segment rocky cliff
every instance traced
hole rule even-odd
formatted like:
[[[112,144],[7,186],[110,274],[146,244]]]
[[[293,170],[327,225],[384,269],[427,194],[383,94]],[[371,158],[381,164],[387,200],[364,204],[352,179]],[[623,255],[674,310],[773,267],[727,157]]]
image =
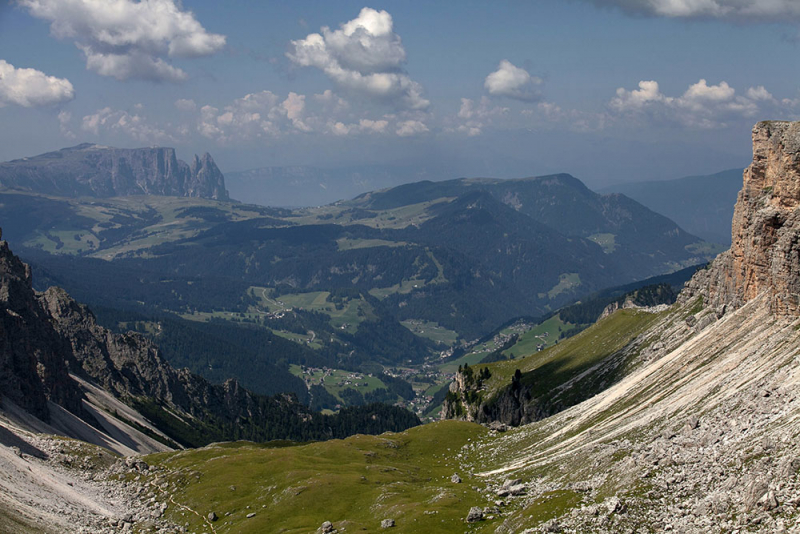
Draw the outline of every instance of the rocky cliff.
[[[82,395],[76,384],[68,377],[66,358],[69,352],[69,345],[54,330],[45,311],[40,307],[31,285],[31,273],[29,267],[12,254],[6,241],[0,241],[0,392],[13,401],[44,421],[49,421],[48,400],[60,405],[79,416],[87,417],[81,406]]]
[[[800,213],[797,209],[800,204],[800,122],[759,122],[753,129],[753,162],[744,172],[743,185],[736,203],[732,226],[732,245],[730,250],[720,255],[708,270],[693,278],[682,296],[684,300],[699,294],[704,296],[708,304],[717,307],[737,308],[761,294],[766,294],[771,311],[778,316],[800,316]]]
[[[178,159],[173,148],[157,147],[130,149],[121,149],[89,144],[82,144],[77,146],[32,157],[0,163],[0,187],[65,197],[106,197],[140,195],[154,195],[209,198],[219,200],[229,200],[228,194],[225,188],[224,177],[208,153],[201,157],[195,156],[190,165]]]

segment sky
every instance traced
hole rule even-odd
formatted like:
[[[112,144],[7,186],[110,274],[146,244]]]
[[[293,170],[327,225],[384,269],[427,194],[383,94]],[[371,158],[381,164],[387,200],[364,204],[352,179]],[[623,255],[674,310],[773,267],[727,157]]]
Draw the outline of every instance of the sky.
[[[800,0],[489,0],[352,2],[348,0],[279,2],[166,0],[17,0],[0,5],[0,161],[19,158],[88,142],[120,147],[174,146],[182,159],[208,151],[224,172],[271,166],[308,165],[323,167],[378,165],[431,169],[431,176],[443,179],[465,176],[519,177],[568,171],[595,189],[615,183],[699,175],[747,165],[751,158],[750,131],[757,120],[800,120]]]

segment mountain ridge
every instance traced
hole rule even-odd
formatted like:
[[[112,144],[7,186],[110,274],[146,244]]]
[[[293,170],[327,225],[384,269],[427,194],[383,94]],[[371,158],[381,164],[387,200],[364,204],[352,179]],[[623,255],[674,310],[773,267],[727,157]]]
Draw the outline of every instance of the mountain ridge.
[[[743,169],[730,169],[710,175],[685,177],[671,180],[648,181],[617,184],[599,189],[600,194],[621,193],[639,202],[654,211],[668,217],[689,232],[711,242],[730,246],[730,224],[737,195],[741,187]]]
[[[35,156],[0,163],[0,187],[66,197],[90,196],[98,198],[144,194],[209,198],[219,200],[229,200],[223,176],[210,154],[195,155],[190,164],[178,159],[173,148],[157,147],[122,149],[87,143]]]

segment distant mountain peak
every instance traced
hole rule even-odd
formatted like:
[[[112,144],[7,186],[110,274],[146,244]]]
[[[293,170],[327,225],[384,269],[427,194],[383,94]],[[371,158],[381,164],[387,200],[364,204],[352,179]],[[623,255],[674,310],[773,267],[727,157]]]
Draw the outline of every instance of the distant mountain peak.
[[[86,196],[93,197],[127,196],[144,194],[166,196],[198,197],[222,200],[229,200],[223,175],[208,152],[200,156],[195,155],[191,165],[177,159],[174,148],[158,147],[123,149],[88,143],[78,145],[32,157],[0,163],[0,187],[57,196],[70,197]]]

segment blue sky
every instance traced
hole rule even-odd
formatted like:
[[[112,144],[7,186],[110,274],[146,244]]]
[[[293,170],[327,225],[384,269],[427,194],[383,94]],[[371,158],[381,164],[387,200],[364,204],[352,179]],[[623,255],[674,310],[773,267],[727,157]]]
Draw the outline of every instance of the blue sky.
[[[224,172],[273,165],[337,166],[371,164],[428,168],[441,179],[459,176],[513,177],[568,171],[595,187],[617,182],[673,178],[746,165],[750,157],[750,128],[758,119],[800,119],[800,3],[795,0],[578,0],[411,2],[296,1],[292,2],[124,0],[20,0],[0,6],[0,161],[86,142],[128,147],[158,145],[174,146],[185,160],[194,153],[211,152]]]

